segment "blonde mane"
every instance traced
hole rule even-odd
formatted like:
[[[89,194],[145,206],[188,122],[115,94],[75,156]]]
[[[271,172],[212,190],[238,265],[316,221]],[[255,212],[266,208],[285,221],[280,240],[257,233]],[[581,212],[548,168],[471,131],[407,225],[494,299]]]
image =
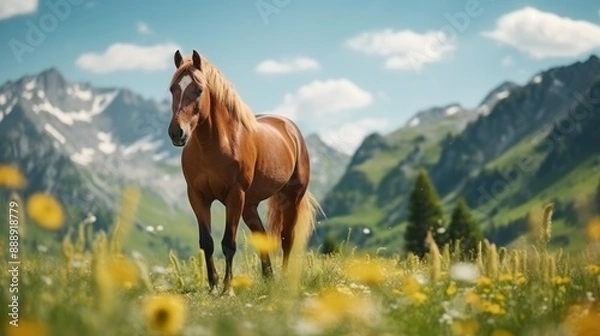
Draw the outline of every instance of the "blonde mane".
[[[223,104],[232,115],[234,119],[239,121],[248,130],[255,130],[257,122],[255,116],[250,108],[241,98],[234,87],[216,67],[202,55],[201,71],[191,71],[194,79],[200,83],[204,83],[208,88],[211,94],[217,101]],[[174,74],[170,85],[185,71],[193,67],[191,58],[186,58]]]

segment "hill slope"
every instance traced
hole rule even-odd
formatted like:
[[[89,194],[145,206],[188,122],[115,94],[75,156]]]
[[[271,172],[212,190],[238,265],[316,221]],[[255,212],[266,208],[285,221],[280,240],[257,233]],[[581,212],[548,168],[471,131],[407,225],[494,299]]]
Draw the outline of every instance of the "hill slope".
[[[600,174],[598,170],[586,169],[596,164],[600,148],[593,143],[596,139],[592,130],[600,128],[596,115],[598,103],[594,95],[600,74],[600,58],[593,56],[585,61],[551,69],[538,74],[522,87],[510,82],[503,83],[493,90],[474,108],[465,108],[455,103],[419,112],[401,128],[387,135],[373,134],[367,137],[353,156],[342,178],[325,198],[322,205],[329,218],[319,228],[319,238],[331,233],[341,239],[348,237],[348,230],[352,229],[350,237],[354,243],[371,248],[384,247],[393,252],[401,252],[402,244],[401,237],[406,215],[406,201],[417,171],[422,168],[428,170],[448,212],[457,196],[464,196],[490,235],[500,239],[502,243],[509,243],[520,234],[510,226],[525,223],[530,210],[551,198],[570,173],[575,175],[569,181],[583,187],[562,191],[563,200],[571,200],[575,194],[585,195],[594,188]],[[571,214],[563,222],[578,220]],[[528,166],[522,169],[518,164],[526,161]],[[564,204],[564,208],[572,208],[571,204]],[[504,191],[496,193],[505,184]]]

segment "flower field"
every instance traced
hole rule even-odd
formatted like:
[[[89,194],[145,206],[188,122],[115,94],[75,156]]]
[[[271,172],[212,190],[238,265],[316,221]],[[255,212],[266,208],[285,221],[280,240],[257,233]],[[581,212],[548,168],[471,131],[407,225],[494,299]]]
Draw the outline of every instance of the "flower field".
[[[2,335],[333,335],[600,335],[600,250],[597,239],[599,220],[589,225],[590,243],[586,249],[575,255],[547,249],[542,242],[515,249],[499,248],[488,242],[482,242],[471,260],[460,257],[458,246],[439,248],[428,238],[430,252],[422,261],[413,255],[390,257],[364,255],[343,244],[340,253],[325,255],[313,250],[294,256],[287,273],[281,270],[276,244],[266,236],[240,237],[240,249],[235,260],[234,295],[209,295],[202,254],[184,260],[173,253],[169,255],[169,263],[159,264],[134,251],[129,251],[122,243],[130,230],[135,216],[136,189],[130,189],[125,195],[113,232],[89,235],[84,222],[64,236],[61,256],[46,255],[43,251],[22,251],[18,275],[18,293],[8,291],[16,276],[8,272],[0,272],[1,304],[8,313],[3,315]],[[63,219],[60,204],[49,195],[28,198],[26,207],[31,221],[47,230],[55,230]],[[274,278],[265,281],[260,274],[258,251],[272,252],[277,266]],[[18,323],[10,314],[18,294]],[[2,258],[10,260],[8,244],[2,241]],[[221,259],[217,266],[220,272],[224,266]]]

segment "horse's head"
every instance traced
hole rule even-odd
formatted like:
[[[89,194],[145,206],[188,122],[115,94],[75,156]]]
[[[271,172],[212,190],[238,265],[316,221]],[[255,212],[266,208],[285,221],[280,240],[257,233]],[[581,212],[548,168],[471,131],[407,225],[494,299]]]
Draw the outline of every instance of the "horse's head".
[[[172,78],[170,86],[170,91],[172,95],[172,118],[168,130],[169,136],[174,146],[184,146],[186,142],[199,122],[203,122],[208,117],[210,109],[210,102],[208,90],[202,71],[202,61],[201,57],[195,49],[190,59],[184,59],[178,49],[174,56],[176,70]]]

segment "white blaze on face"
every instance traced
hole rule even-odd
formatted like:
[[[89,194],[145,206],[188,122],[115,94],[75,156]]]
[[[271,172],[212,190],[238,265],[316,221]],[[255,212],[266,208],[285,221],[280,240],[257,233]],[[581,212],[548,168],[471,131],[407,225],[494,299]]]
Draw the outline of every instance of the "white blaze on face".
[[[178,105],[178,109],[179,111],[182,107],[182,102],[185,92],[185,91],[189,85],[190,84],[192,83],[192,78],[188,75],[186,75],[182,77],[178,84],[180,88],[180,100]]]
[[[186,136],[189,136],[191,133],[191,123],[189,122],[187,122],[180,126]]]

